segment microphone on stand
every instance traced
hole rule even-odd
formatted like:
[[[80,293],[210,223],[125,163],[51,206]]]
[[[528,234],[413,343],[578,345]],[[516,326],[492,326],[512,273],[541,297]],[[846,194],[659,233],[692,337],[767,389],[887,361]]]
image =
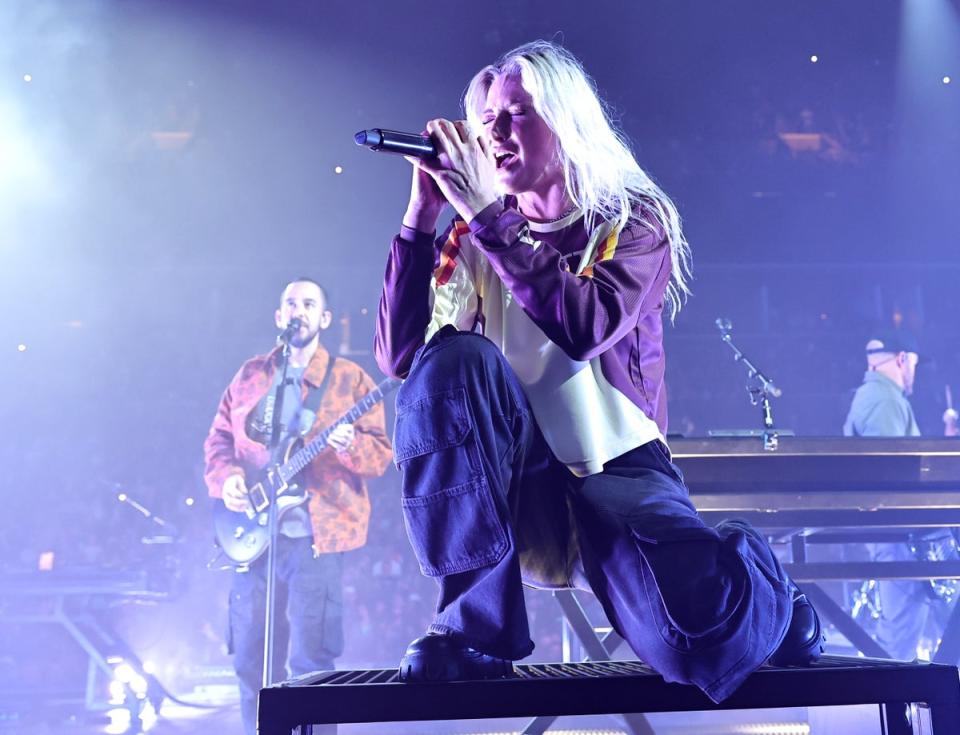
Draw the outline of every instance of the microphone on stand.
[[[277,336],[277,344],[289,344],[290,341],[303,325],[303,322],[298,318],[292,318],[287,327]]]
[[[435,157],[437,153],[436,146],[430,137],[419,134],[407,133],[377,128],[360,131],[354,135],[356,145],[366,146],[373,151],[393,153],[423,158]]]
[[[773,383],[771,381],[767,381],[767,390],[769,394],[773,397],[778,398],[783,395],[783,391]]]
[[[778,387],[755,367],[733,343],[731,334],[732,328],[732,321],[728,318],[720,317],[715,320],[715,326],[720,330],[722,341],[728,344],[734,352],[734,361],[741,362],[747,367],[749,378],[757,377],[763,385],[764,389],[768,395],[777,398],[782,397],[783,391]]]

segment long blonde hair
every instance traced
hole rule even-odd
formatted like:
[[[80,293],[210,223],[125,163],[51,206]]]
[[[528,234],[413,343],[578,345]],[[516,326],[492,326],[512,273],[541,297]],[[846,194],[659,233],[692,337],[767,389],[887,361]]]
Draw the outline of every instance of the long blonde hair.
[[[666,234],[671,251],[672,271],[665,296],[672,320],[690,293],[688,282],[691,277],[691,251],[682,231],[679,214],[672,201],[638,164],[623,135],[613,125],[593,81],[573,55],[558,44],[540,40],[525,44],[504,54],[495,64],[486,67],[476,74],[469,84],[463,98],[464,111],[473,130],[479,130],[489,88],[495,79],[503,75],[519,75],[524,88],[531,96],[536,110],[558,138],[560,159],[567,191],[574,203],[584,211],[587,226],[591,228],[602,220],[613,222],[618,229],[625,227],[636,203],[642,202],[657,221],[647,226],[659,226]]]

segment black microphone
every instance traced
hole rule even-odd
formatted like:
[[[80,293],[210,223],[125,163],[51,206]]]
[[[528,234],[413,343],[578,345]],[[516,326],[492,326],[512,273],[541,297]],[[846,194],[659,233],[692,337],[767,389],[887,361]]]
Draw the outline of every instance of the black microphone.
[[[438,152],[432,139],[426,136],[383,129],[375,128],[361,131],[355,134],[355,141],[357,145],[366,146],[375,151],[394,153],[423,158],[435,157]]]
[[[293,337],[303,325],[302,321],[298,318],[292,318],[287,327],[277,336],[277,344],[288,344]]]

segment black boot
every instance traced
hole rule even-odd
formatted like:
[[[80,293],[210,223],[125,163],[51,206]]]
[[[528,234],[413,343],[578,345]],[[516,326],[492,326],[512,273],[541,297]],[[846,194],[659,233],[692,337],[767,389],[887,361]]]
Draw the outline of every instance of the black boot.
[[[399,678],[403,681],[449,681],[508,678],[514,675],[512,661],[487,655],[465,645],[448,635],[428,634],[410,643],[399,665]]]
[[[819,618],[811,602],[792,580],[788,580],[792,592],[793,604],[792,618],[785,636],[779,647],[768,660],[768,664],[779,667],[792,666],[807,666],[819,659],[823,651],[823,635]]]

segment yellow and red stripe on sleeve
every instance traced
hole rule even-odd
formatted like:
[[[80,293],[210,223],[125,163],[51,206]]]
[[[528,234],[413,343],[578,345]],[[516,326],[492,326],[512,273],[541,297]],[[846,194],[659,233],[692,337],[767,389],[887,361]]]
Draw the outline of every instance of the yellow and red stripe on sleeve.
[[[601,262],[612,259],[618,243],[619,237],[619,230],[614,230],[605,240],[598,250],[597,254],[592,263],[585,268],[579,275],[586,277],[592,277],[594,265]]]
[[[434,273],[434,278],[437,286],[441,286],[448,282],[451,277],[456,266],[456,259],[461,248],[459,238],[466,235],[470,232],[469,225],[461,220],[456,220],[441,250],[440,262]]]

